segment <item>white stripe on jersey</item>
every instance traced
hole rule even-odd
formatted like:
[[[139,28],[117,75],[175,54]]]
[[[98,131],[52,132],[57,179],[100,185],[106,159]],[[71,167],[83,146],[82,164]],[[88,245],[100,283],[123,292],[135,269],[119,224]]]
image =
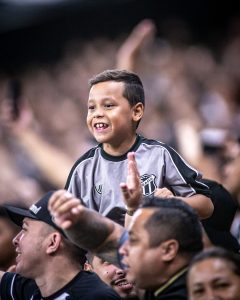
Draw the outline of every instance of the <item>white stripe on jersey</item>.
[[[11,285],[10,293],[13,300],[15,299],[13,295],[13,286],[16,275],[17,274],[15,274],[12,280]]]

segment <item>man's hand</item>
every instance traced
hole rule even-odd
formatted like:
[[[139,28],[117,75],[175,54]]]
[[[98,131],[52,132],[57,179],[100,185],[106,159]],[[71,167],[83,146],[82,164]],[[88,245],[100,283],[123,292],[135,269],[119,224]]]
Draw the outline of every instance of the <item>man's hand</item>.
[[[84,209],[84,207],[81,203],[79,199],[75,198],[71,193],[65,190],[59,190],[54,193],[53,194],[49,200],[48,208],[50,212],[53,217],[56,224],[58,226],[63,229],[67,229],[71,227],[72,225],[76,224],[80,217],[81,213]]]
[[[93,252],[105,260],[117,265],[118,265],[118,259],[117,252],[118,242],[124,231],[124,228],[115,222],[101,215],[97,212],[91,209],[86,208],[81,204],[81,200],[74,197],[72,194],[65,190],[58,190],[53,194],[49,200],[48,208],[55,221],[56,225],[63,229],[69,240],[82,248]]]
[[[135,155],[133,152],[129,152],[128,155],[128,163],[127,178],[126,183],[121,183],[120,186],[124,200],[124,201],[127,206],[129,210],[136,210],[139,206],[141,202],[142,196],[142,188],[141,184],[140,175],[138,171],[137,164],[135,159]]]

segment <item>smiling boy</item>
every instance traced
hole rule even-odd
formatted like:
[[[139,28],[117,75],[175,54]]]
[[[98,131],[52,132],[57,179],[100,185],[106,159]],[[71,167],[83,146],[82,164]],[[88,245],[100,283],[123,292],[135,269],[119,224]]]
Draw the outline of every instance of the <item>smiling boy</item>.
[[[213,208],[212,201],[207,197],[210,195],[208,186],[200,181],[201,174],[184,161],[176,151],[162,142],[145,138],[136,132],[144,113],[145,99],[143,86],[139,77],[134,73],[123,70],[106,70],[89,80],[90,86],[88,105],[87,124],[90,132],[99,144],[88,151],[76,161],[70,172],[65,188],[82,201],[84,205],[99,212],[105,216],[116,209],[119,214],[119,220],[126,211],[126,207],[121,196],[119,184],[126,181],[127,173],[127,152],[134,152],[139,170],[142,188],[144,196],[152,195],[158,189],[158,196],[164,196],[166,189],[170,192],[171,196],[177,196],[192,206],[198,213],[201,218],[207,218],[212,214]],[[131,214],[132,210],[126,212]]]

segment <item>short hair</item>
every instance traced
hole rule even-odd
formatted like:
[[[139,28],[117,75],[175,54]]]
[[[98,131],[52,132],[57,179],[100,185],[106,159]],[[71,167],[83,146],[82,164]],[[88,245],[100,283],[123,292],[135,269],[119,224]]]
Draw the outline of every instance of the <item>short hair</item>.
[[[123,96],[127,99],[131,107],[140,102],[144,105],[145,105],[145,97],[143,85],[138,75],[132,72],[126,70],[122,70],[115,69],[111,70],[106,70],[96,75],[89,80],[89,83],[90,87],[98,83],[110,81],[123,82],[124,84]]]
[[[178,242],[179,246],[179,253],[184,253],[190,255],[191,257],[203,249],[202,234],[202,228],[198,216],[193,208],[180,199],[176,198],[162,198],[154,196],[149,197],[145,197],[142,208],[158,208],[150,217],[145,223],[144,228],[148,231],[149,235],[149,242],[151,247],[157,247],[163,242],[169,239],[174,239]]]
[[[226,262],[230,269],[238,276],[240,276],[240,255],[221,247],[213,247],[205,249],[204,250],[194,256],[190,263],[189,267],[189,271],[196,263],[201,262],[207,259],[213,258],[214,259],[220,259]]]
[[[65,246],[65,250],[68,254],[69,258],[75,263],[78,263],[83,269],[85,262],[86,264],[87,258],[86,256],[87,252],[87,251],[81,248],[74,244],[62,235],[64,242]]]
[[[44,225],[45,236],[54,232],[58,232],[61,236],[61,248],[63,252],[65,257],[74,264],[83,268],[86,261],[87,261],[87,256],[86,258],[87,251],[74,243],[65,235],[64,235],[62,231],[58,229],[43,221],[41,221]]]

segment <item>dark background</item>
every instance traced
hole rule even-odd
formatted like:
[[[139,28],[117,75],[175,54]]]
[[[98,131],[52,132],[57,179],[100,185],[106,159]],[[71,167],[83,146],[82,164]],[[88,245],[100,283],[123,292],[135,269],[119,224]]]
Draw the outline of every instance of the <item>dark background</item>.
[[[0,64],[1,72],[13,73],[32,63],[53,62],[61,58],[64,47],[69,41],[76,39],[90,39],[99,35],[108,37],[113,39],[122,34],[129,32],[143,18],[153,18],[157,26],[159,36],[174,37],[178,34],[181,35],[181,27],[185,24],[191,31],[191,43],[203,43],[214,49],[218,47],[221,40],[233,27],[235,31],[238,23],[239,10],[236,3],[231,1],[220,3],[204,0],[200,1],[184,0],[95,0],[38,1],[7,1],[0,1]]]

